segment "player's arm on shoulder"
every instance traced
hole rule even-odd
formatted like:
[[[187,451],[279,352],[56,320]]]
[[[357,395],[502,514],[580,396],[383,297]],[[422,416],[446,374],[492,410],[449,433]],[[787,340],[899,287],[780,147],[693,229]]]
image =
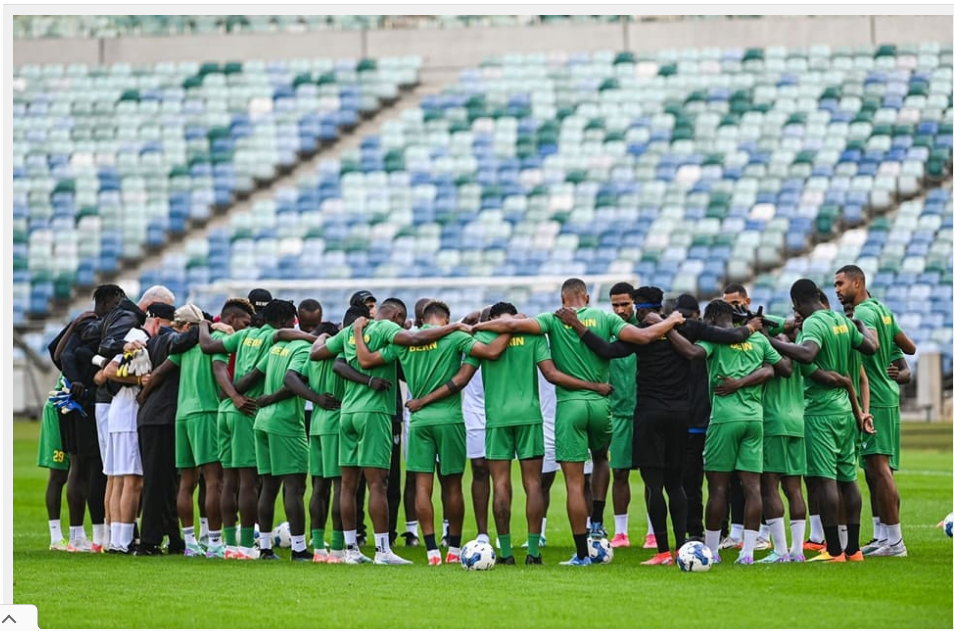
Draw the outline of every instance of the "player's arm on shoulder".
[[[193,327],[183,333],[170,333],[168,342],[169,354],[179,354],[184,353],[194,347],[199,341],[199,331],[198,327]]]
[[[477,368],[473,365],[468,363],[463,363],[457,373],[449,380],[431,392],[422,397],[408,400],[404,406],[413,413],[435,402],[448,397],[462,390],[470,381],[476,372]]]
[[[570,390],[589,390],[597,393],[603,396],[607,396],[613,391],[613,387],[607,383],[601,383],[582,380],[564,373],[557,368],[551,359],[544,359],[537,363],[538,368],[548,382],[560,387]]]
[[[204,354],[227,354],[229,352],[225,344],[225,338],[219,339],[213,339],[210,332],[209,323],[206,319],[197,324],[199,345]]]
[[[791,376],[793,371],[792,363],[791,359],[780,354],[769,344],[768,339],[761,332],[756,334],[757,337],[764,346],[765,352],[765,360],[773,366],[774,376],[786,378]]]
[[[678,330],[690,339],[694,339],[722,344],[733,344],[740,343],[748,339],[759,326],[750,322],[744,326],[727,328],[715,326],[708,323],[696,320],[689,320]]]
[[[322,334],[318,336],[313,344],[309,354],[310,361],[318,361],[335,358],[340,352],[340,341],[337,336],[331,337],[326,334]],[[328,341],[333,341],[334,348],[328,348]]]
[[[493,341],[487,344],[477,341],[473,345],[468,354],[472,357],[484,360],[497,360],[503,353],[506,349],[512,337],[510,334],[499,334]]]
[[[540,324],[536,319],[528,318],[514,318],[510,319],[500,319],[479,323],[473,326],[473,332],[483,331],[487,331],[500,334],[507,333],[541,334],[542,330]]]
[[[438,327],[433,327],[425,329],[420,329],[416,331],[402,330],[395,335],[391,341],[394,344],[402,346],[419,346],[429,344],[438,340],[446,336],[455,331],[462,331],[469,332],[469,325],[458,322]]]
[[[673,311],[668,317],[647,327],[637,327],[627,323],[619,332],[618,336],[619,340],[635,344],[647,344],[667,334],[676,326],[685,322],[684,316],[678,311]]]
[[[789,342],[785,342],[775,337],[768,337],[769,342],[774,349],[783,356],[789,357],[795,361],[802,364],[812,364],[821,349],[817,342],[811,339],[805,339],[799,344]]]
[[[140,403],[144,402],[155,388],[159,387],[171,374],[179,370],[179,366],[171,361],[167,358],[156,368],[154,368],[150,375],[150,379],[144,385],[137,398]]]
[[[317,337],[298,329],[290,328],[284,328],[283,329],[279,329],[273,334],[272,343],[275,344],[281,342],[304,341],[310,343],[314,343],[317,339]]]
[[[355,346],[358,362],[361,368],[366,370],[385,365],[387,363],[381,351],[371,352],[364,339],[363,327],[356,321],[354,331]]]
[[[678,330],[673,328],[667,336],[668,341],[676,352],[687,359],[693,360],[705,358],[707,354],[704,348],[687,340]]]
[[[852,345],[854,349],[866,355],[873,355],[878,352],[879,346],[879,342],[876,330],[872,328],[868,328],[861,319],[856,318],[852,320],[861,336],[860,343],[856,338]]]

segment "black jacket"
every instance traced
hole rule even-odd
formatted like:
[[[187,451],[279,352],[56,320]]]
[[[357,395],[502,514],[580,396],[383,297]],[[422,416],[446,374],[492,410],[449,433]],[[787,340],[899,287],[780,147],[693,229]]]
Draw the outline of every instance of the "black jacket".
[[[146,314],[134,303],[125,297],[102,321],[100,340],[97,353],[105,358],[107,363],[115,356],[122,353],[125,342],[125,337],[133,327],[142,327],[146,319]],[[110,381],[97,389],[97,402],[108,403],[118,391],[121,386]]]
[[[138,410],[137,426],[175,425],[179,384],[179,377],[177,373],[165,378],[150,394]],[[157,335],[149,339],[146,345],[153,368],[157,368],[172,354],[183,353],[198,344],[198,328],[196,327],[185,333],[178,333],[169,327],[162,327]]]

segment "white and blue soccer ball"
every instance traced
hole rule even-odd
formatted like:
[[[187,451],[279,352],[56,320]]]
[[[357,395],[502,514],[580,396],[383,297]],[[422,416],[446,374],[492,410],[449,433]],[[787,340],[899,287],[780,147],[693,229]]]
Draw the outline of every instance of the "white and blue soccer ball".
[[[676,559],[678,565],[681,570],[685,572],[706,572],[713,566],[713,556],[711,550],[703,543],[696,541],[689,541],[682,546],[678,551]]]
[[[496,556],[493,546],[489,544],[474,539],[463,546],[460,557],[461,564],[465,569],[479,571],[490,570],[495,566]]]
[[[278,525],[272,533],[272,543],[273,547],[287,548],[291,548],[292,542],[289,522],[285,521]]]
[[[945,533],[948,537],[954,537],[954,513],[950,513],[945,517],[943,524],[943,529]]]
[[[598,563],[605,564],[610,563],[613,559],[614,551],[609,541],[606,537],[591,537],[587,539],[588,552],[589,556],[593,563]]]

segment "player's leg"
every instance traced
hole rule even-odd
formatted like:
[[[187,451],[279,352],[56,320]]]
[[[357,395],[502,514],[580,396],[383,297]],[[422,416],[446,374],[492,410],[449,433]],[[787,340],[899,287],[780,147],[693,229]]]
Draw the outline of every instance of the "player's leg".
[[[325,532],[330,504],[331,480],[323,478],[322,437],[318,435],[309,435],[309,474],[311,478],[312,492],[308,507],[311,524],[311,540],[314,551],[313,562],[325,562],[327,557],[325,542]]]
[[[542,564],[542,556],[539,551],[542,541],[542,523],[545,515],[542,487],[541,472],[542,458],[537,457],[520,460],[521,475],[526,497],[526,514],[528,530],[527,564]]]
[[[766,557],[780,560],[788,554],[785,531],[784,516],[784,506],[779,493],[780,473],[774,473],[767,470],[762,473],[760,484],[762,503],[763,516],[770,529],[775,548],[774,555]],[[765,469],[769,468],[768,450],[770,449],[769,443],[772,438],[785,438],[783,437],[766,437]]]
[[[608,401],[604,399],[599,401],[591,401],[581,402],[581,414],[584,418],[588,445],[593,464],[591,478],[592,499],[590,516],[592,532],[606,538],[607,533],[603,525],[606,500],[610,479],[610,469],[608,452],[613,436],[613,426]]]
[[[500,552],[500,562],[507,564],[513,564],[513,555],[510,528],[512,499],[511,466],[511,460],[487,460],[493,485],[493,512]],[[491,429],[488,433],[488,441],[491,433],[498,430]]]
[[[331,478],[333,494],[332,493],[331,510],[332,531],[331,548],[328,559],[328,563],[338,563],[343,561],[345,549],[344,528],[341,511],[342,480],[339,474],[337,477]]]
[[[107,439],[105,467],[105,472],[108,478],[106,505],[108,515],[109,541],[107,552],[128,552],[128,548],[122,546],[123,533],[122,514],[122,501],[124,477],[120,473],[119,463],[122,462],[120,444],[121,434],[117,432],[108,434]]]
[[[685,464],[683,476],[683,486],[687,501],[687,531],[689,536],[699,538],[704,537],[703,514],[703,487],[704,475],[702,454],[705,442],[705,428],[692,431],[697,428],[691,428],[687,437],[687,447]]]
[[[685,543],[687,528],[687,501],[682,481],[687,447],[689,417],[688,413],[675,413],[669,415],[669,420],[662,428],[665,443],[664,452],[664,486],[668,499],[669,514],[672,524],[676,550]],[[761,464],[761,451],[759,451],[759,464]]]
[[[429,565],[440,565],[442,561],[435,533],[433,505],[431,501],[434,477],[433,473],[415,472],[415,482],[417,486],[415,493],[416,506],[415,510],[425,543]]]
[[[823,561],[834,560],[841,561],[843,551],[839,538],[839,521],[840,497],[836,480],[839,442],[836,436],[841,428],[835,417],[831,416],[805,416],[806,478],[810,500],[818,501],[818,508],[825,536],[826,550],[812,559]]]
[[[404,491],[403,500],[405,516],[406,529],[403,535],[405,542],[405,546],[412,547],[419,545],[418,531],[419,525],[419,520],[416,511],[416,472],[405,471]]]
[[[220,500],[220,512],[226,550],[227,558],[234,558],[238,543],[238,536],[236,532],[236,525],[238,518],[238,497],[240,486],[238,470],[233,464],[233,434],[228,412],[222,411],[216,414],[216,430],[218,450],[218,460],[223,466]]]
[[[38,456],[38,466],[49,470],[45,496],[45,501],[48,515],[49,529],[51,541],[50,550],[67,551],[68,541],[64,539],[60,520],[63,488],[68,478],[69,460],[61,440],[59,413],[51,403],[47,402],[44,406],[40,429]]]
[[[721,560],[719,556],[719,548],[722,524],[728,504],[728,496],[731,477],[731,472],[707,470],[705,474],[707,482],[708,498],[705,508],[705,540],[717,563]]]
[[[481,541],[486,538],[489,543],[488,526],[488,514],[489,510],[491,478],[487,459],[483,457],[470,459],[471,464],[472,478],[470,488],[478,537]]]
[[[763,468],[763,456],[764,448],[762,423],[758,421],[746,421],[722,424],[732,433],[729,438],[734,449],[734,465],[741,483],[745,500],[743,548],[737,563],[745,563],[752,560],[763,514],[760,479]],[[784,527],[780,535],[784,542]],[[785,546],[781,547],[784,555]]]
[[[255,429],[254,433],[256,466],[261,484],[257,502],[257,513],[260,532],[260,550],[259,559],[266,560],[274,560],[278,559],[272,548],[271,534],[274,527],[274,517],[275,505],[281,486],[281,478],[273,475],[270,436],[267,432]]]
[[[398,536],[398,517],[402,498],[401,485],[401,468],[400,461],[403,424],[403,416],[397,415],[392,418],[392,449],[387,490],[388,494],[389,518],[389,531],[390,543],[393,548]]]
[[[394,554],[391,550],[390,545],[387,485],[390,469],[393,440],[391,430],[391,415],[382,413],[352,414],[360,426],[357,453],[358,465],[362,468],[367,485],[369,499],[368,508],[374,530],[374,536],[376,551],[374,563],[391,565],[411,563]]]
[[[258,476],[257,470],[253,467],[237,468],[239,483],[238,503],[240,523],[240,532],[239,545],[250,550],[254,545],[254,527],[258,520],[257,498]]]
[[[289,523],[292,541],[292,560],[299,560],[308,561],[312,559],[312,554],[308,552],[306,543],[304,499],[306,484],[306,477],[305,473],[282,474],[281,478],[284,489],[284,502],[285,516]]]
[[[743,547],[739,559],[752,559],[755,545],[755,540],[758,534],[762,517],[762,504],[760,486],[760,473],[738,471],[738,475],[741,483],[745,500],[745,510],[743,516],[744,531],[743,536]]]
[[[122,525],[122,540],[120,546],[128,551],[132,551],[133,533],[134,527],[139,511],[143,479],[142,475],[128,475],[123,477],[123,493],[120,508],[120,517]]]
[[[586,523],[587,511],[583,486],[584,484],[583,476],[584,461],[565,461],[559,462],[565,478],[567,494],[567,511],[575,547],[575,556],[568,562],[563,562],[570,564],[589,564]]]
[[[873,527],[872,539],[862,548],[863,552],[868,554],[884,544],[883,531],[879,505],[878,504],[877,477],[869,468],[866,457],[862,456],[862,465],[864,469],[865,480],[869,494],[870,510],[872,515]]]
[[[467,461],[466,429],[464,423],[454,423],[447,425],[440,425],[432,427],[437,449],[436,454],[439,461],[439,468],[443,476],[443,484],[446,490],[446,501],[444,507],[445,517],[448,521],[448,551],[444,562],[451,563],[459,562],[465,507],[462,480]],[[489,487],[489,469],[487,483]]]
[[[209,552],[215,557],[223,558],[225,553],[222,532],[221,503],[223,469],[218,461],[213,460],[202,465],[201,469],[203,478],[205,479],[206,493],[204,501],[206,514],[209,526]]]
[[[180,470],[180,480],[177,498],[177,511],[182,527],[183,536],[185,541],[185,556],[205,556],[204,551],[199,547],[195,532],[193,494],[198,482],[198,469],[194,467],[184,467],[182,463],[181,452],[177,456],[177,464]]]
[[[51,549],[65,550],[68,543],[63,536],[60,517],[61,513],[63,489],[68,479],[68,470],[50,468],[45,495],[45,500],[47,509],[51,542]]]
[[[803,545],[805,533],[806,505],[802,493],[802,480],[801,475],[786,475],[781,477],[781,485],[789,506],[789,516],[792,538],[792,544],[788,554],[791,561],[804,561]]]
[[[619,416],[613,415],[612,420],[613,437],[610,447],[610,466],[612,470],[612,498],[614,517],[614,536],[612,542],[613,547],[629,547],[628,528],[628,512],[631,499],[631,490],[629,480],[632,463],[632,450],[633,420],[632,416]]]
[[[345,562],[352,563],[370,562],[368,558],[361,554],[357,544],[357,524],[356,493],[360,471],[356,466],[343,466],[342,469],[340,506],[342,526],[346,548]]]

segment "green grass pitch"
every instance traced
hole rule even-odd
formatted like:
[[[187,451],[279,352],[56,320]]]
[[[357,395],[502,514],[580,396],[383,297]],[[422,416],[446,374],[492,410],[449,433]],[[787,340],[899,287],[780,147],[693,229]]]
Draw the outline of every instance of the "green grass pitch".
[[[13,423],[14,497],[14,602],[36,604],[42,628],[337,628],[355,627],[714,628],[832,627],[845,628],[952,628],[952,541],[934,526],[951,510],[952,488],[951,425],[905,425],[904,470],[898,474],[905,539],[911,556],[906,559],[870,559],[863,564],[734,567],[735,551],[723,555],[724,564],[705,574],[684,574],[674,567],[640,567],[652,552],[640,549],[618,550],[613,564],[582,569],[557,566],[572,553],[560,477],[554,487],[543,567],[498,567],[488,573],[465,572],[459,567],[427,567],[423,548],[396,550],[416,562],[414,566],[390,567],[218,561],[167,557],[153,558],[77,555],[49,551],[43,495],[47,473],[35,466],[38,423]],[[641,486],[634,474],[630,535],[640,541],[645,525]],[[513,534],[516,545],[525,540],[521,493],[517,485]],[[475,537],[472,515],[468,506],[464,540]],[[870,515],[864,512],[861,539],[870,538]]]

